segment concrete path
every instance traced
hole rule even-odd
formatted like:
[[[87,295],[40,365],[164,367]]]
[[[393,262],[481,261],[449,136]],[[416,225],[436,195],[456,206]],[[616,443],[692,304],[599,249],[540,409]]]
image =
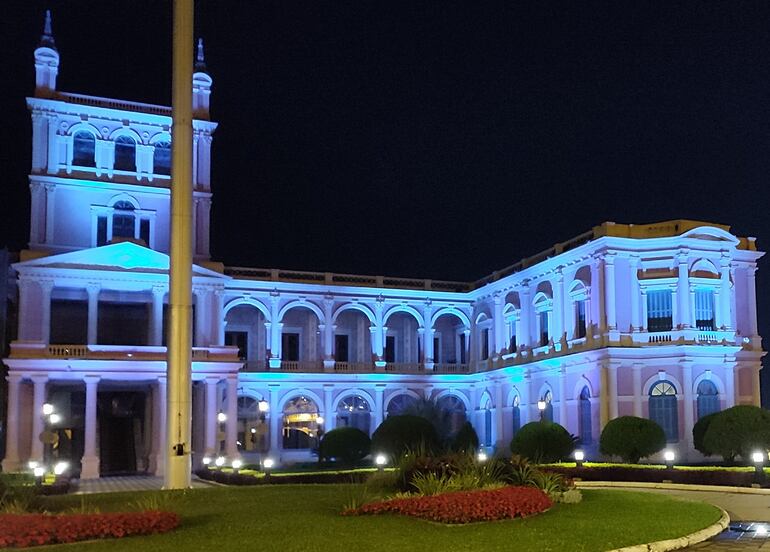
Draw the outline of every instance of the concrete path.
[[[689,551],[706,552],[742,552],[759,550],[770,552],[770,494],[747,494],[731,492],[690,490],[648,489],[636,487],[618,487],[614,486],[601,488],[656,493],[691,500],[704,502],[718,506],[727,511],[731,519],[731,529],[710,540],[688,548]]]
[[[78,481],[73,494],[86,494],[111,492],[142,491],[161,490],[164,478],[152,476],[138,476],[126,476],[104,477],[97,479]],[[197,478],[193,476],[192,483],[192,488],[203,488],[212,486],[213,485]]]

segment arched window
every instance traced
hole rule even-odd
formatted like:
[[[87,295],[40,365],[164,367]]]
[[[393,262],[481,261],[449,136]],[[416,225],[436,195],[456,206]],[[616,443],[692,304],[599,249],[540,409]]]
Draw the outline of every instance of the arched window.
[[[113,239],[117,237],[122,237],[135,238],[135,218],[134,207],[129,201],[118,201],[113,205],[112,235]]]
[[[493,446],[493,439],[492,435],[493,431],[493,421],[491,400],[487,397],[482,406],[484,417],[484,433],[481,440],[482,446],[489,447]]]
[[[584,386],[580,394],[578,404],[578,414],[579,436],[582,444],[590,444],[592,441],[592,421],[590,397],[590,392],[587,386]]]
[[[453,395],[447,395],[437,400],[437,405],[443,412],[446,417],[450,435],[455,435],[465,423],[467,419],[465,406],[461,399]]]
[[[171,169],[171,145],[169,141],[159,141],[154,145],[153,164],[153,171],[155,174],[170,175]]]
[[[288,401],[285,405],[283,411],[283,449],[316,449],[318,444],[318,433],[319,425],[317,421],[319,414],[318,408],[314,401],[303,396],[298,396]]]
[[[387,409],[387,416],[396,415],[401,415],[412,406],[413,406],[416,400],[414,397],[404,393],[405,394],[400,394],[394,397],[389,401]]]
[[[134,139],[128,136],[123,135],[118,137],[115,139],[114,166],[113,164],[115,170],[131,171],[136,171],[136,143]]]
[[[354,395],[345,398],[340,401],[337,406],[337,410],[336,427],[354,427],[369,435],[371,418],[370,411],[370,405],[364,398],[359,395]]]
[[[703,380],[698,384],[697,391],[697,413],[698,419],[710,414],[715,413],[720,411],[718,391],[714,383],[708,380]]]
[[[269,427],[265,413],[259,411],[259,400],[248,396],[239,396],[237,399],[237,408],[238,416],[237,427],[239,451],[244,452],[267,452],[269,448],[269,441],[268,437]]]
[[[649,417],[663,428],[667,441],[672,442],[678,441],[678,420],[677,391],[673,384],[668,381],[664,380],[656,383],[650,388],[649,397]]]
[[[553,400],[551,390],[547,390],[541,399],[545,404],[545,408],[541,414],[541,420],[548,422],[553,422],[553,406],[552,402]]]
[[[513,435],[515,436],[521,426],[520,403],[520,399],[519,395],[516,395],[513,400],[512,413],[512,425]]]
[[[73,155],[72,162],[73,166],[90,167],[95,167],[95,140],[94,135],[87,131],[79,131],[74,134],[73,139]]]

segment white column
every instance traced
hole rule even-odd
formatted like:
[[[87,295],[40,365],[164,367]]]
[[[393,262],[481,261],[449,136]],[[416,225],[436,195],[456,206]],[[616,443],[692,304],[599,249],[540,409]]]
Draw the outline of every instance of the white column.
[[[372,432],[383,422],[385,414],[384,409],[384,392],[385,388],[383,384],[378,384],[375,388],[375,402],[374,409],[372,413],[373,417],[374,425]]]
[[[324,419],[323,430],[326,432],[330,431],[336,427],[336,413],[333,402],[333,385],[324,385],[324,396],[323,398],[324,402],[322,415]]]
[[[33,145],[32,160],[32,172],[35,173],[43,171],[46,165],[47,151],[47,141],[48,121],[44,114],[38,110],[32,110],[32,141]]]
[[[101,287],[99,283],[92,282],[87,284],[86,288],[88,299],[87,341],[88,345],[97,344],[98,328],[98,307],[99,295]]]
[[[280,367],[280,360],[282,355],[281,346],[281,342],[282,324],[279,319],[279,303],[280,297],[276,292],[271,295],[271,310],[270,333],[270,367]]]
[[[561,267],[556,269],[555,284],[553,287],[553,310],[551,318],[551,337],[554,343],[561,342],[565,329],[564,324],[564,312],[565,308],[564,293],[564,278]]]
[[[161,346],[163,342],[163,308],[166,289],[166,285],[154,285],[152,288],[152,307],[151,330],[151,335],[150,344],[156,346]]]
[[[38,244],[43,242],[44,234],[44,185],[38,182],[30,182],[31,201],[30,216],[30,245]]]
[[[194,335],[193,345],[197,347],[204,347],[208,345],[206,337],[206,324],[209,322],[207,314],[208,304],[208,290],[196,286],[193,290],[193,294],[195,298]]]
[[[528,346],[532,343],[531,312],[532,306],[530,300],[530,294],[528,281],[524,281],[519,291],[520,305],[521,336],[517,335],[517,341],[519,346]]]
[[[618,417],[618,375],[617,373],[620,363],[616,361],[608,361],[607,367],[608,369],[608,376],[607,380],[608,388],[608,397],[609,419],[611,420]]]
[[[270,414],[269,418],[270,428],[270,444],[269,453],[277,460],[281,450],[280,444],[280,440],[282,433],[282,427],[281,427],[283,415],[279,407],[279,393],[280,389],[276,386],[269,386],[269,400],[270,406],[269,410]]]
[[[19,470],[21,466],[19,454],[19,436],[20,432],[19,423],[19,406],[21,375],[12,374],[6,377],[8,384],[7,414],[6,423],[6,439],[5,456],[2,462],[2,471],[6,473]]]
[[[685,442],[688,451],[693,448],[693,442],[692,431],[694,424],[693,378],[692,377],[692,361],[681,361],[682,375],[682,380],[684,403],[684,435],[679,437]]]
[[[748,368],[752,371],[752,405],[757,407],[761,406],[760,385],[760,374],[761,366],[758,362]]]
[[[33,387],[32,428],[31,443],[31,451],[30,456],[31,460],[42,462],[44,458],[44,445],[40,438],[44,430],[44,417],[42,411],[43,405],[46,401],[46,389],[48,377],[44,375],[32,375]]]
[[[687,254],[682,254],[677,257],[678,265],[677,295],[679,302],[679,325],[684,328],[690,328],[692,324],[690,313],[690,291],[688,267],[687,258]],[[677,325],[676,320],[673,324]]]
[[[218,452],[217,442],[218,424],[217,417],[218,413],[217,404],[217,386],[219,379],[214,377],[205,379],[205,420],[204,424],[205,430],[204,434],[205,443],[204,447],[206,455],[216,455]]]
[[[504,408],[502,388],[502,383],[496,383],[494,387],[495,419],[495,438],[494,445],[496,450],[501,451],[505,451],[504,434]]]
[[[755,337],[757,334],[757,313],[756,290],[756,282],[755,278],[756,266],[750,266],[752,265],[746,267],[746,287],[747,285],[746,299],[748,310],[747,320],[748,324],[748,333],[750,337]]]
[[[645,288],[640,288],[641,312],[641,330],[645,333],[648,329],[647,322],[648,318],[647,292]]]
[[[733,329],[731,317],[731,305],[730,272],[730,259],[726,257],[722,257],[720,267],[720,300],[721,316],[723,326],[725,330],[729,330]]]
[[[372,325],[373,326],[369,326],[371,345],[373,355],[375,360],[381,360],[383,355],[383,348],[382,344],[381,333],[376,326]]]
[[[637,417],[642,417],[642,404],[643,394],[641,378],[641,371],[645,364],[639,363],[634,363],[632,367],[633,387],[633,391],[634,395],[633,400],[633,415]]]
[[[238,381],[236,375],[231,375],[226,379],[227,389],[227,402],[226,406],[227,410],[227,414],[225,438],[226,453],[229,459],[233,459],[239,456],[237,445],[237,385]]]
[[[329,297],[325,297],[323,302],[324,310],[324,324],[319,324],[319,329],[323,335],[324,340],[323,355],[323,360],[334,361],[334,336],[336,328],[332,321],[333,315],[333,299]],[[349,346],[349,354],[352,349],[352,342]]]
[[[615,263],[615,253],[607,252],[604,258],[604,269],[605,299],[607,326],[609,331],[617,330],[616,309]]]
[[[46,118],[48,122],[48,126],[47,163],[47,170],[48,174],[54,174],[58,173],[59,167],[59,154],[57,146],[58,136],[57,134],[58,118],[54,113],[47,113]]]
[[[566,367],[562,366],[559,372],[558,388],[559,398],[559,424],[566,428],[567,426],[567,402],[566,379]]]
[[[639,258],[635,256],[631,256],[629,259],[630,284],[631,316],[631,328],[633,333],[640,330],[642,326],[640,315],[640,296],[638,274]]]
[[[724,409],[730,408],[736,405],[737,401],[736,402],[735,369],[735,362],[726,362],[724,366],[725,398]]]
[[[167,385],[167,381],[166,377],[159,377],[153,395],[153,400],[154,430],[157,434],[156,446],[154,451],[155,459],[155,476],[162,476],[165,474],[166,452],[166,426],[167,410],[166,405]]]
[[[591,269],[591,288],[592,308],[594,312],[593,320],[596,325],[596,333],[600,335],[605,332],[606,326],[605,310],[603,307],[604,295],[601,283],[602,275],[600,268],[601,259],[595,255],[591,260],[590,271]]]
[[[99,477],[99,470],[100,460],[96,445],[97,431],[97,410],[98,388],[99,376],[86,376],[84,378],[86,389],[85,420],[85,438],[84,453],[81,462],[81,479],[93,479]]]
[[[51,296],[54,285],[53,281],[49,280],[40,280],[41,294],[41,306],[42,310],[41,317],[41,339],[44,344],[48,344],[50,340],[50,329],[51,323],[50,319],[51,315]]]
[[[505,345],[504,331],[505,327],[503,315],[504,298],[499,291],[494,296],[493,316],[494,330],[494,347],[490,349],[490,356],[497,357],[500,355]]]
[[[55,203],[55,195],[56,185],[52,183],[45,183],[46,197],[46,209],[45,232],[45,243],[49,245],[54,244],[54,235]]]
[[[730,319],[731,327],[734,331],[738,329],[737,316],[736,299],[738,284],[737,286],[736,270],[737,266],[733,263],[731,263],[730,268],[730,276],[732,283],[733,281],[732,293],[730,293]]]
[[[222,346],[225,342],[225,325],[224,302],[224,289],[215,289],[213,293],[213,300],[214,304],[213,308],[214,324],[214,340],[212,341],[212,345]]]

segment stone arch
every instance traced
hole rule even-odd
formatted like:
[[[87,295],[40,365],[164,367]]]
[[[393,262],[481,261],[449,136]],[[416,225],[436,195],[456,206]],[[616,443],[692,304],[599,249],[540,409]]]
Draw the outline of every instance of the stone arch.
[[[325,324],[325,319],[323,311],[314,303],[308,301],[299,299],[291,301],[282,307],[278,314],[278,321],[281,322],[288,311],[294,308],[301,307],[312,311],[317,317],[320,324]]]
[[[398,396],[402,395],[406,395],[411,397],[416,400],[420,400],[421,396],[417,393],[410,389],[403,388],[401,389],[397,389],[386,398],[383,403],[383,413],[387,413],[389,405],[392,400]]]
[[[690,271],[693,275],[697,275],[698,272],[709,277],[719,277],[719,270],[711,260],[705,258],[701,258],[694,261],[690,267]]]
[[[332,316],[332,323],[335,323],[338,317],[344,312],[350,310],[354,310],[358,311],[362,313],[367,317],[371,324],[376,324],[376,318],[373,312],[365,305],[359,303],[351,302],[342,305],[335,310]]]
[[[431,327],[434,327],[436,322],[439,317],[446,315],[453,315],[460,319],[466,328],[470,328],[471,323],[469,317],[464,312],[459,309],[455,307],[445,307],[436,311],[432,316],[430,321]]]
[[[364,398],[370,406],[370,412],[374,413],[375,409],[375,401],[370,393],[360,388],[352,388],[340,391],[333,399],[333,408],[336,413],[338,403],[348,397],[359,395]]]
[[[493,399],[491,394],[488,390],[484,390],[480,397],[479,402],[479,409],[491,409],[496,407]]]
[[[153,145],[159,142],[166,142],[166,141],[170,143],[172,138],[170,133],[166,131],[161,131],[150,137],[148,144]]]
[[[589,379],[585,375],[581,375],[581,376],[577,381],[574,387],[573,398],[579,398],[583,388],[586,387],[588,388],[591,398],[595,398],[596,396],[592,385]]]
[[[671,373],[669,372],[659,372],[645,381],[642,387],[642,396],[646,399],[649,395],[649,393],[653,386],[660,381],[667,381],[673,384],[677,392],[676,396],[678,400],[683,400],[684,388],[680,380]]]
[[[126,193],[121,193],[112,197],[109,201],[108,206],[112,207],[117,203],[123,201],[130,203],[135,209],[141,209],[140,204],[137,199],[130,195]]]
[[[437,403],[441,399],[447,396],[454,396],[461,400],[465,407],[467,413],[473,412],[474,409],[472,408],[471,403],[467,396],[459,390],[455,389],[445,389],[436,394],[434,399]]]
[[[387,321],[390,317],[390,316],[398,312],[403,312],[407,313],[411,315],[417,320],[418,324],[418,328],[424,328],[425,325],[423,316],[413,307],[409,305],[396,305],[388,310],[385,314],[383,318],[383,325],[387,325]]]
[[[321,397],[312,391],[306,388],[289,389],[281,396],[279,403],[278,414],[282,416],[287,403],[295,397],[304,396],[312,400],[315,404],[319,411],[324,417],[328,416],[324,409],[325,405]]]
[[[127,136],[133,139],[136,144],[143,144],[144,142],[139,134],[134,130],[128,127],[119,127],[111,132],[109,136],[109,140],[114,141],[121,136]]]
[[[95,140],[101,139],[101,134],[97,128],[93,125],[89,123],[85,122],[79,122],[67,128],[67,135],[73,136],[79,132],[87,132],[93,135]]]
[[[250,297],[239,297],[228,302],[223,309],[223,316],[226,316],[229,311],[237,306],[246,305],[251,306],[259,310],[264,316],[266,321],[270,323],[270,310],[262,302]]]
[[[520,391],[517,386],[513,385],[509,391],[507,396],[506,405],[509,406],[513,406],[515,398],[518,396],[521,404],[522,399],[522,395]]]
[[[721,378],[720,378],[714,374],[710,370],[706,370],[696,378],[693,380],[693,384],[692,391],[693,397],[697,397],[697,390],[700,383],[705,380],[711,381],[716,387],[719,395],[726,396],[726,389],[724,383]]]

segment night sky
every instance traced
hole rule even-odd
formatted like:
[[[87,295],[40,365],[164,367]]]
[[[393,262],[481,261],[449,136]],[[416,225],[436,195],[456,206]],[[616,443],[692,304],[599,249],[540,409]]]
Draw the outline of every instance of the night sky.
[[[770,2],[608,2],[601,4],[562,2],[480,2],[250,1],[198,0],[195,33],[204,37],[209,71],[214,80],[211,117],[221,124],[214,138],[212,256],[231,265],[472,280],[607,221],[643,223],[679,217],[731,224],[735,234],[757,236],[760,249],[770,248]],[[2,193],[0,246],[22,249],[27,241],[31,123],[23,99],[34,91],[33,52],[42,28],[44,9],[52,8],[55,40],[61,57],[59,90],[161,104],[170,104],[170,1],[16,1],[6,2],[0,24],[2,47]],[[763,261],[758,274],[760,330],[770,336],[770,280]]]

